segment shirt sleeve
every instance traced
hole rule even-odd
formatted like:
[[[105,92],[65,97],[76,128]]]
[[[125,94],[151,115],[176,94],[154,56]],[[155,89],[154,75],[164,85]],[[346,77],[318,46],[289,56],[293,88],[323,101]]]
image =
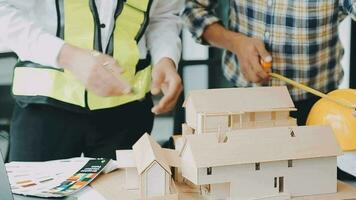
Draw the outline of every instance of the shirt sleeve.
[[[18,1],[27,5],[20,8],[19,5],[15,5],[7,0],[0,0],[0,43],[6,48],[16,53],[21,60],[35,62],[47,66],[58,67],[57,60],[58,55],[64,43],[64,41],[47,32],[33,20],[28,15],[26,10],[30,10],[34,5],[36,3],[29,3],[34,1]]]
[[[354,0],[341,0],[340,2],[340,6],[342,10],[345,14],[350,15],[353,20],[356,21],[356,1]]]
[[[205,43],[202,38],[202,36],[206,27],[212,24],[220,21],[216,14],[214,10],[217,4],[217,0],[187,0],[186,3],[185,8],[182,14],[182,16],[186,25],[192,34],[194,39],[199,43]]]
[[[166,57],[172,59],[177,67],[180,59],[181,53],[181,45],[180,34],[182,26],[181,18],[179,17],[179,13],[182,10],[184,1],[178,0],[158,0],[156,6],[151,13],[149,25],[146,33],[147,47],[151,54],[152,60],[153,65],[157,64],[162,58]]]

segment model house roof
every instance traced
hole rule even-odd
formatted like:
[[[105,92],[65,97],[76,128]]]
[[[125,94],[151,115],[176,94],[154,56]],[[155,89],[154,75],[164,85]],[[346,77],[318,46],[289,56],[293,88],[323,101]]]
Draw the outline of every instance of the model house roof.
[[[303,159],[310,158],[336,156],[342,153],[331,128],[326,126],[305,126],[303,127],[283,127],[245,130],[240,130],[225,134],[227,137],[227,143],[218,143],[218,139],[217,134],[191,135],[186,136],[187,142],[185,146],[185,153],[191,153],[196,167],[210,167],[232,165],[265,162],[287,160]]]
[[[139,174],[140,174],[146,170],[153,162],[157,162],[160,165],[169,173],[171,173],[169,162],[170,161],[166,159],[166,154],[165,152],[160,146],[151,136],[146,133],[133,145],[133,152],[136,165]]]
[[[221,113],[232,112],[236,113],[243,112],[256,112],[260,111],[283,110],[296,110],[294,105],[287,89],[284,85],[280,87],[264,87],[242,88],[214,89],[204,90],[200,90],[192,91],[187,98],[183,106],[186,107],[188,101],[192,101],[192,104],[196,112]]]

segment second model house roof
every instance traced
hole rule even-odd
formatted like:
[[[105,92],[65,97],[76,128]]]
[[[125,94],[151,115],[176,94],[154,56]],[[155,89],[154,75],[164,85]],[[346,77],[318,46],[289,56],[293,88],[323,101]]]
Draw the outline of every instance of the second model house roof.
[[[226,143],[218,143],[218,134],[188,135],[186,138],[186,143],[183,153],[192,154],[188,157],[193,158],[193,162],[197,168],[244,164],[252,163],[276,161],[325,157],[336,156],[342,153],[331,128],[327,126],[306,126],[304,127],[283,127],[245,130],[234,131],[226,134]]]
[[[295,110],[295,107],[287,89],[284,85],[280,87],[265,87],[243,88],[214,89],[206,90],[202,90],[192,91],[187,98],[183,106],[185,107],[189,105],[193,106],[196,112],[207,113],[225,113],[232,112],[236,113],[243,112],[256,112],[260,111],[283,110]],[[191,101],[189,104],[186,102]]]
[[[156,162],[169,173],[171,174],[170,165],[169,166],[170,162],[167,158],[166,159],[167,155],[166,153],[160,146],[151,136],[146,133],[133,145],[133,151],[134,157],[136,164],[137,169],[139,174],[143,173],[143,172],[155,162]]]

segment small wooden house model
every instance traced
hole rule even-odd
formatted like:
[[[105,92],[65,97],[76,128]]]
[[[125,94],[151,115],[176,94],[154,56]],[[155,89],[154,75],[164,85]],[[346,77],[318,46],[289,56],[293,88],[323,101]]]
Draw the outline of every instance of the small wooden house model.
[[[243,130],[239,130],[226,134],[226,139],[219,142],[217,134],[210,133],[199,135],[195,134],[186,136],[186,143],[182,151],[181,159],[182,173],[183,177],[194,184],[201,186],[202,190],[206,192],[211,199],[232,199],[236,200],[240,199],[279,198],[289,196],[301,196],[317,194],[332,193],[337,192],[337,165],[336,157],[341,154],[341,150],[331,129],[325,126],[311,126],[309,127],[279,127]]]
[[[183,125],[183,134],[188,133],[202,133],[217,132],[218,129],[225,130],[231,130],[251,128],[259,128],[279,126],[296,126],[296,120],[289,117],[289,112],[296,110],[288,91],[286,87],[282,87],[265,87],[243,88],[215,89],[192,91],[188,96],[183,106],[185,107],[186,115],[186,125]]]
[[[178,167],[179,161],[178,153],[173,150],[161,148],[159,144],[148,134],[144,134],[133,146],[133,150],[120,150],[116,151],[119,168],[125,168],[126,172],[126,181],[127,189],[135,189],[140,188],[141,199],[166,199],[173,200],[178,198],[174,187],[174,183],[172,179],[171,167]]]

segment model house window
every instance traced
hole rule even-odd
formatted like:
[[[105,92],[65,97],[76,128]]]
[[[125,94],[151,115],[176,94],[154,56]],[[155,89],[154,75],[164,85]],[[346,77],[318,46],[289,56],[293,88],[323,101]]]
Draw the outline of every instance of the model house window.
[[[274,188],[277,188],[277,177],[274,177]]]
[[[211,185],[209,184],[205,185],[201,185],[200,187],[200,191],[203,193],[201,194],[209,194],[211,191]]]
[[[236,114],[232,115],[232,124],[231,128],[235,129],[236,128],[242,128],[243,123],[245,119],[243,114]]]
[[[228,128],[232,128],[233,121],[233,117],[234,116],[230,115],[228,117]]]
[[[272,113],[270,112],[258,112],[256,113],[255,114],[255,121],[268,121],[272,120]]]
[[[293,160],[288,160],[288,168],[289,168],[293,167]]]
[[[228,139],[228,138],[225,132],[221,133],[218,133],[218,143],[227,143]]]
[[[223,141],[223,143],[227,143],[228,139],[228,138],[225,134]]]
[[[276,116],[276,112],[274,110],[271,114],[272,120],[276,120],[278,118]]]
[[[256,114],[254,113],[250,113],[250,121],[253,122],[256,120]]]
[[[291,137],[295,137],[295,134],[292,128],[290,128],[290,133]]]
[[[260,170],[260,163],[255,163],[255,170],[258,171]]]
[[[207,175],[212,175],[212,167],[208,167],[207,170]]]
[[[284,191],[284,177],[279,177],[279,193],[283,193]]]
[[[276,114],[276,120],[282,120],[289,119],[289,111],[278,111]]]

